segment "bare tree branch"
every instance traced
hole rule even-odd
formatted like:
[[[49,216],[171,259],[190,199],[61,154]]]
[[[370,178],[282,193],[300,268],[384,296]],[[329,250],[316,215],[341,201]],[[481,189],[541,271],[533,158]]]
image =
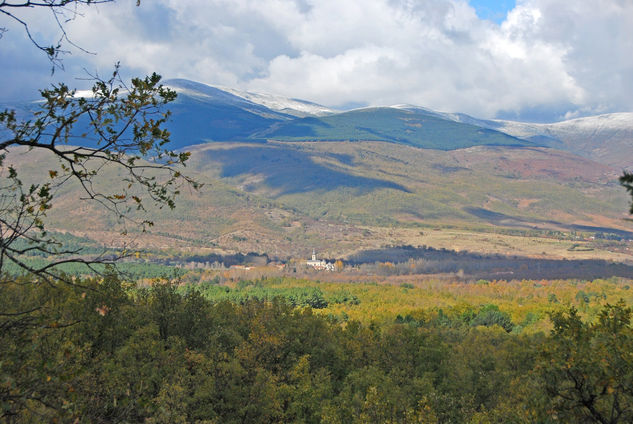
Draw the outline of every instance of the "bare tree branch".
[[[87,7],[112,2],[116,0],[64,0],[16,1],[0,0],[0,16],[21,26],[30,42],[38,49],[44,53],[52,64],[52,72],[57,68],[63,69],[62,56],[70,52],[64,49],[64,45],[67,44],[85,53],[96,54],[86,50],[72,40],[66,32],[65,25],[71,21],[82,15],[79,7]],[[28,14],[35,9],[46,9],[50,11],[60,33],[59,37],[56,41],[48,42],[38,40],[33,34]],[[0,38],[9,29],[0,22]],[[140,0],[135,3],[140,6]]]

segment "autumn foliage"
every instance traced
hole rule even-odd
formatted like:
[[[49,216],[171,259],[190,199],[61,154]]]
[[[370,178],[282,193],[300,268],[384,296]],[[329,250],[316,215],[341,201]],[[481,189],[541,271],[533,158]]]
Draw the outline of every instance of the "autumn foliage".
[[[487,292],[487,304],[460,302],[440,308],[431,306],[405,309],[396,314],[380,313],[380,320],[346,318],[327,309],[333,304],[353,310],[374,301],[371,296],[396,290],[403,298],[434,287],[396,286],[381,292],[378,285],[342,285],[335,294],[325,284],[319,294],[329,305],[319,310],[303,304],[313,298],[301,296],[301,282],[294,282],[295,289],[284,292],[293,298],[246,296],[213,300],[211,291],[199,286],[178,287],[167,282],[144,287],[124,283],[112,274],[103,279],[78,281],[74,285],[20,284],[2,285],[0,299],[4,313],[0,318],[0,417],[9,422],[87,422],[342,423],[631,422],[633,333],[630,308],[623,302],[608,303],[584,292],[597,310],[560,305],[568,295],[558,289],[559,303],[551,302],[550,289],[541,285],[549,312],[522,318],[505,303],[493,304],[495,291],[505,297],[501,281],[449,287],[446,293],[468,290]],[[245,282],[235,293],[266,289],[267,283]],[[510,285],[508,291],[526,297],[536,288],[529,289]],[[545,323],[551,330],[530,327],[530,321]],[[599,284],[625,285],[616,281]]]

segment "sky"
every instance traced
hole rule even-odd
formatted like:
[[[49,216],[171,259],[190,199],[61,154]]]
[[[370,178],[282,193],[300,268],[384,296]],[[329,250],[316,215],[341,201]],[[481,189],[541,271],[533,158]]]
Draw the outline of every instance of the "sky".
[[[51,77],[51,66],[44,55],[30,44],[21,27],[0,16],[0,26],[8,29],[0,39],[0,103],[37,96],[37,89],[59,80],[84,89],[88,74],[107,76],[119,61],[126,77],[157,72],[167,78],[185,78],[212,85],[268,93],[309,100],[334,108],[410,104],[448,112],[462,112],[481,118],[501,118],[540,122],[549,122],[602,113],[633,112],[633,0],[316,0],[143,0],[138,8],[135,0],[119,0],[113,3],[80,8],[80,16],[64,24],[70,40],[90,54],[65,43],[70,53],[64,57],[64,69],[56,69]],[[59,37],[59,30],[46,10],[22,10],[20,17],[28,21],[35,39],[49,45]]]

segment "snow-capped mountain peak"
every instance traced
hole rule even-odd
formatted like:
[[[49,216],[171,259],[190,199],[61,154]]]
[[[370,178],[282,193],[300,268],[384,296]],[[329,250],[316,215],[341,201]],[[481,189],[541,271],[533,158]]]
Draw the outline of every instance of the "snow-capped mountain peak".
[[[337,111],[318,104],[302,100],[290,98],[278,95],[238,90],[226,87],[217,87],[222,90],[257,104],[262,105],[276,111],[299,117],[306,116],[323,116],[338,112]]]
[[[238,90],[233,88],[218,86],[213,86],[182,79],[165,80],[165,85],[173,89],[178,92],[188,96],[206,99],[231,99],[234,103],[235,101],[262,106],[273,111],[287,115],[296,117],[315,116],[323,116],[338,112],[337,111],[315,103],[297,99],[293,99],[278,95],[269,94]]]

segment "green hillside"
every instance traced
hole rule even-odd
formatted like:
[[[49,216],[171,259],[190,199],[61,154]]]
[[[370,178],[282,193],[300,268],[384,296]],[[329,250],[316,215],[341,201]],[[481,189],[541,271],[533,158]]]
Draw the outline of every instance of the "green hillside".
[[[283,141],[385,141],[430,149],[451,150],[481,145],[530,146],[534,144],[497,131],[445,119],[420,109],[409,110],[392,108],[366,108],[323,117],[309,117],[275,124],[269,129],[255,134],[253,138],[265,138]]]

